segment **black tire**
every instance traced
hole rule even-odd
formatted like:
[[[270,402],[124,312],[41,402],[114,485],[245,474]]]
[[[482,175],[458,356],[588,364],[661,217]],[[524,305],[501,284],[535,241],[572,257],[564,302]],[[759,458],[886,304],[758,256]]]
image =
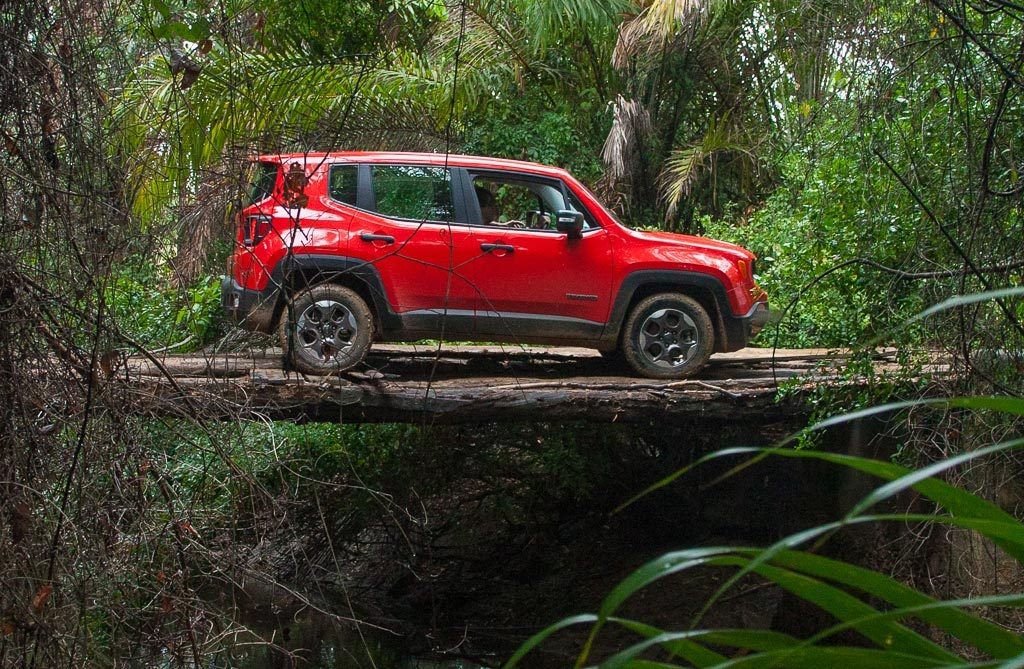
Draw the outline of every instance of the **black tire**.
[[[354,290],[338,285],[324,284],[304,289],[296,294],[286,306],[280,320],[279,334],[286,361],[290,368],[309,374],[329,374],[349,370],[361,362],[370,348],[373,330],[373,316],[365,302]]]
[[[621,348],[625,359],[631,368],[641,375],[649,378],[678,379],[692,375],[704,366],[714,349],[714,331],[711,320],[704,308],[694,299],[681,294],[666,293],[650,296],[640,301],[630,313],[624,325]]]

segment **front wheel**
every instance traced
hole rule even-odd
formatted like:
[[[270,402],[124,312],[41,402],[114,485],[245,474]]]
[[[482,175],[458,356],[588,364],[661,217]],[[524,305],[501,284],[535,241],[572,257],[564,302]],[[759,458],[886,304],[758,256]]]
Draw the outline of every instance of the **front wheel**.
[[[355,292],[343,286],[325,284],[304,289],[293,297],[282,314],[279,333],[286,360],[290,366],[300,372],[312,374],[325,374],[345,371],[359,364],[364,358],[371,344],[373,326],[372,315],[364,300]]]
[[[694,299],[681,294],[667,293],[648,297],[640,301],[631,312],[624,326],[622,342],[622,353],[631,368],[643,376],[652,378],[679,379],[692,375],[704,366],[714,349],[714,330],[710,319],[704,308]]]

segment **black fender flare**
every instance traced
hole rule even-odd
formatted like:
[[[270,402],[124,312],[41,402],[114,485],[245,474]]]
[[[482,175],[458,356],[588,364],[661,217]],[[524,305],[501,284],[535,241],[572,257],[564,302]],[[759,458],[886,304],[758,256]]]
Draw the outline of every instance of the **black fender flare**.
[[[390,307],[380,274],[372,262],[346,256],[313,253],[315,254],[290,254],[280,261],[271,273],[271,283],[279,288],[280,302],[276,318],[286,303],[296,274],[303,276],[303,286],[335,282],[362,288],[365,296],[369,297],[371,302],[370,306],[378,320],[378,325],[383,331],[400,327],[400,321]]]
[[[715,351],[734,350],[746,345],[743,320],[733,315],[724,285],[716,278],[705,273],[676,270],[638,270],[627,275],[620,285],[611,308],[609,319],[601,338],[603,345],[610,349],[618,346],[621,330],[631,306],[636,301],[637,296],[677,290],[682,293],[703,297],[702,302],[709,309],[716,336]]]

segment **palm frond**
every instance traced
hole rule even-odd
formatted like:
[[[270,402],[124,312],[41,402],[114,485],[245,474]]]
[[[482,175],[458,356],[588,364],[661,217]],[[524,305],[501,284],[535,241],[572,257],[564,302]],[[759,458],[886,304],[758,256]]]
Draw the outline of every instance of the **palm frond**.
[[[673,151],[667,160],[662,175],[662,194],[667,206],[667,216],[672,218],[678,210],[678,205],[692,190],[693,185],[708,155],[703,152],[701,145],[697,144]]]
[[[666,219],[674,217],[682,200],[692,192],[694,186],[706,167],[718,154],[735,153],[752,162],[756,159],[745,136],[730,124],[728,114],[711,120],[705,133],[698,141],[673,151],[666,161],[659,179],[662,197],[666,205]]]
[[[627,99],[620,95],[615,101],[612,126],[604,144],[601,157],[608,170],[609,176],[613,179],[620,179],[631,172],[632,164],[639,154],[652,128],[649,112],[639,101]]]
[[[641,12],[620,26],[612,58],[613,67],[620,70],[625,68],[633,57],[660,53],[671,45],[682,50],[690,45],[695,32],[727,5],[728,0],[652,0]]]
[[[533,43],[542,51],[557,40],[576,34],[598,35],[609,33],[620,23],[623,14],[637,9],[636,5],[629,0],[518,0],[518,6],[523,15]]]
[[[395,54],[389,67],[373,67],[361,62],[311,62],[305,54],[288,52],[269,53],[219,53],[207,59],[198,78],[187,89],[180,86],[163,56],[155,56],[142,66],[124,90],[115,116],[121,139],[120,152],[130,157],[130,187],[135,196],[135,212],[145,221],[157,215],[173,198],[197,182],[200,170],[219,161],[229,147],[239,147],[251,152],[309,148],[309,137],[324,135],[325,124],[347,120],[346,128],[412,127],[411,118],[429,134],[446,123],[451,109],[451,72],[444,62],[432,64],[408,54]]]

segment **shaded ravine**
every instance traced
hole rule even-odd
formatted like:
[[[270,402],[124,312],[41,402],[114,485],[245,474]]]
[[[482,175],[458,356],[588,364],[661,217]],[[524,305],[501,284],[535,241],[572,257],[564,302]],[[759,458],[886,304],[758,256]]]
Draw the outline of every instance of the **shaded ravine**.
[[[304,523],[305,530],[265,536],[259,546],[232,546],[230,558],[250,573],[263,573],[286,587],[280,589],[250,579],[215,603],[273,646],[248,645],[239,637],[239,666],[255,669],[283,667],[373,667],[384,668],[496,666],[535,630],[567,615],[596,611],[605,594],[636,567],[666,551],[701,545],[763,543],[834,518],[865,492],[868,481],[820,464],[769,459],[708,487],[739,460],[725,459],[703,466],[617,514],[613,509],[642,488],[709,452],[732,446],[766,446],[801,426],[789,421],[766,425],[703,421],[682,425],[588,425],[580,423],[433,429],[430,437],[458,444],[464,456],[432,494],[392,500],[397,508],[418,509],[418,515],[368,514],[357,524],[347,524],[346,500],[322,500],[329,538],[321,521]],[[628,601],[621,614],[673,629],[683,627],[728,574],[706,567],[663,580]],[[719,627],[755,627],[797,632],[814,612],[794,611],[778,589],[748,578],[712,608],[705,623]],[[547,446],[555,435],[578,437],[575,454],[587,454],[578,487],[551,478],[550,470],[531,468],[536,461],[552,455]],[[878,438],[883,424],[860,424],[830,431],[818,446],[844,452],[887,454],[888,440]],[[582,628],[559,634],[528,660],[527,667],[564,667],[571,663],[586,633]],[[827,548],[853,560],[871,551],[872,535],[838,535]],[[630,638],[613,631],[602,635],[597,657]],[[295,592],[329,614],[366,621],[360,629],[310,608]],[[492,470],[503,457],[510,463],[504,472]],[[314,512],[309,508],[295,510],[297,517]]]

